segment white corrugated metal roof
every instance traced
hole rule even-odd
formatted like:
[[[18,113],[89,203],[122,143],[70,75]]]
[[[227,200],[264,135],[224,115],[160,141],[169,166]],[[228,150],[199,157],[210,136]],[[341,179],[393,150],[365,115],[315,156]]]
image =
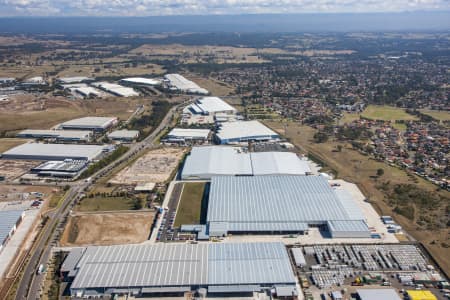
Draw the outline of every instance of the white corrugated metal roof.
[[[194,245],[188,244],[150,244],[88,247],[77,265],[78,272],[71,286],[72,290],[92,288],[139,288],[150,289],[154,287],[162,288],[158,292],[166,292],[175,287],[184,286],[195,286],[254,285],[290,285],[295,286],[295,279],[285,247],[280,243],[262,243],[198,244]]]
[[[258,152],[250,154],[252,163],[253,171],[253,175],[274,175],[278,174],[291,175],[304,175],[311,172],[311,170],[307,162],[299,159],[295,153],[287,152]]]
[[[103,146],[91,145],[62,144],[53,144],[31,143],[26,143],[13,148],[3,153],[2,156],[6,157],[10,156],[19,157],[23,157],[23,159],[38,159],[48,160],[47,156],[52,158],[49,160],[79,159],[85,159],[90,160],[95,158],[103,152]]]
[[[186,128],[188,129],[182,128],[174,128],[169,132],[168,137],[173,138],[198,138],[207,139],[209,135],[210,131],[209,129],[198,129]]]
[[[278,134],[258,121],[255,120],[251,121],[246,121],[226,122],[222,123],[220,128],[216,134],[219,139],[223,142],[224,141],[230,140],[234,141],[254,139],[270,139],[279,138]]]
[[[293,255],[293,256],[296,266],[303,267],[301,266],[306,266],[306,261],[305,257],[301,248],[292,248],[291,251]]]
[[[116,139],[125,138],[131,139],[135,138],[139,136],[139,131],[137,130],[117,130],[108,134],[108,137],[112,139]]]
[[[192,178],[209,179],[215,175],[304,175],[310,171],[309,164],[305,161],[300,159],[295,153],[287,152],[268,152],[246,153],[242,152],[239,147],[217,146],[206,146],[202,147],[193,147],[191,153],[187,158],[182,173],[182,178],[187,179]]]
[[[161,81],[156,79],[145,78],[139,77],[132,77],[130,78],[125,78],[120,81],[122,81],[128,83],[135,84],[152,85],[150,86],[162,84],[161,83]]]
[[[194,82],[187,79],[181,75],[179,74],[168,74],[163,77],[170,82],[170,85],[181,91],[188,92],[188,93],[205,94],[209,94],[208,90],[204,89],[199,86]]]
[[[184,166],[182,176],[184,179],[197,177],[202,179],[206,178],[208,179],[214,175],[252,175],[252,168],[248,153],[240,153],[239,148],[219,146],[206,146],[204,147],[193,147],[193,148],[190,154],[187,158]]]
[[[34,137],[51,137],[56,138],[77,139],[85,139],[89,137],[92,133],[91,131],[79,130],[40,130],[29,129],[21,131],[16,135],[19,137],[31,136]]]
[[[325,179],[319,176],[246,176],[242,177],[228,176],[217,176],[212,178],[208,204],[207,221],[211,224],[218,222],[228,222],[228,231],[291,231],[293,227],[314,223],[326,224],[328,220],[351,220],[349,216],[333,190]],[[365,221],[359,220],[351,227],[352,223],[346,223],[357,232]],[[237,227],[240,230],[232,230]],[[247,224],[248,228],[242,226]]]
[[[8,236],[11,231],[21,217],[24,211],[20,210],[13,210],[9,211],[0,211],[0,246]]]
[[[210,114],[214,114],[220,112],[235,112],[236,110],[235,108],[230,105],[220,98],[218,97],[204,97],[196,100],[194,103],[187,107],[187,109],[189,109],[195,112],[195,113]]]
[[[335,189],[334,191],[342,205],[346,211],[350,219],[359,220],[365,220],[366,218],[359,205],[356,205],[355,201],[352,196],[347,190],[341,189]]]
[[[117,119],[116,117],[83,117],[81,118],[73,119],[60,124],[60,126],[65,127],[91,127],[106,128],[118,120]]]
[[[382,289],[376,288],[378,289],[358,289],[357,292],[361,300],[381,300],[379,299],[386,300],[401,300],[401,299],[394,289]]]
[[[139,93],[138,93],[131,88],[122,86],[117,84],[105,82],[95,82],[97,83],[92,83],[92,85],[99,88],[117,95],[119,96],[126,97],[139,96]]]

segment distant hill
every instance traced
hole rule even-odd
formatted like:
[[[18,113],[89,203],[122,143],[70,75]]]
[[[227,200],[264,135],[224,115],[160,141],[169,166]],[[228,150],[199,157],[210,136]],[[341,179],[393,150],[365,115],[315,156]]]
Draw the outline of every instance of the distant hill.
[[[80,33],[147,33],[170,32],[313,32],[338,32],[361,31],[367,32],[388,31],[450,31],[450,11],[445,12],[420,12],[402,13],[324,14],[269,14],[235,15],[183,16],[127,17],[10,17],[0,18],[0,33],[63,33],[67,34]]]

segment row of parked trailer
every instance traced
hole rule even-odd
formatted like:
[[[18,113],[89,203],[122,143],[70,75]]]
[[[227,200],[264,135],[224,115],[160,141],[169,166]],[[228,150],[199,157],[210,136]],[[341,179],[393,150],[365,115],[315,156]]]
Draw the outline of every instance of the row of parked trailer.
[[[307,246],[303,247],[303,251],[306,256],[314,256],[318,266],[324,266],[331,269],[335,266],[350,266],[354,268],[370,271],[389,270],[399,270],[406,271],[411,270],[418,271],[426,271],[428,266],[426,259],[417,246],[413,245],[399,245],[323,245]]]

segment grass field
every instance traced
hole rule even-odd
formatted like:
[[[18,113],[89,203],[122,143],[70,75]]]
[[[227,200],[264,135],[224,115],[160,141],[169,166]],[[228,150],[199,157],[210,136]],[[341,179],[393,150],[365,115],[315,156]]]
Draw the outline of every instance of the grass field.
[[[401,226],[424,245],[447,273],[450,273],[450,256],[447,254],[449,249],[444,246],[449,243],[449,228],[431,231],[419,228],[415,222],[393,212],[393,208],[387,204],[388,195],[378,187],[382,182],[389,182],[390,187],[396,184],[411,184],[426,191],[431,193],[436,192],[436,186],[429,182],[423,179],[413,175],[409,175],[404,171],[395,167],[392,167],[383,162],[379,162],[352,149],[350,144],[345,144],[334,141],[317,144],[313,142],[313,136],[316,131],[313,128],[289,122],[285,132],[282,122],[266,122],[266,124],[273,129],[289,138],[291,142],[304,151],[312,154],[327,165],[327,169],[336,171],[339,178],[355,183],[368,198],[380,215],[392,215]],[[379,168],[384,169],[384,174],[381,178],[377,178],[376,173]],[[339,143],[344,149],[340,152],[334,151]],[[448,197],[448,192],[440,191],[439,194]]]
[[[403,109],[390,106],[382,106],[370,105],[362,112],[361,116],[369,119],[378,120],[392,121],[399,120],[418,120],[418,118],[405,112],[405,110]]]
[[[85,212],[90,211],[105,211],[128,210],[133,210],[135,206],[135,202],[132,198],[122,197],[95,197],[91,198],[85,198],[80,202],[76,208],[76,210]]]
[[[181,226],[183,224],[196,224],[200,223],[203,196],[205,187],[205,183],[185,183],[183,189],[179,205],[176,216],[175,223],[175,227]]]
[[[450,112],[446,111],[425,110],[424,110],[420,110],[421,113],[428,115],[437,120],[442,121],[450,121]]]
[[[2,153],[12,148],[25,143],[29,140],[24,139],[10,138],[0,138],[0,153]]]

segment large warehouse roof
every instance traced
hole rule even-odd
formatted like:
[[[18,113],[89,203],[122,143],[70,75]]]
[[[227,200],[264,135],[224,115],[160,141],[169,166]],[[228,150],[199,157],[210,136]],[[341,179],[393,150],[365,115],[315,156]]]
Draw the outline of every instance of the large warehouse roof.
[[[19,210],[13,210],[9,211],[0,211],[0,247],[8,237],[15,226],[22,217],[23,213],[23,211]]]
[[[171,130],[167,136],[168,138],[175,139],[177,138],[182,139],[204,139],[204,140],[208,139],[209,133],[212,132],[208,129],[202,129],[182,128],[175,128]]]
[[[386,300],[401,300],[401,299],[394,289],[382,289],[376,288],[378,289],[358,289],[357,292],[358,295],[360,300],[381,300],[379,299]]]
[[[232,292],[249,285],[256,290],[260,290],[260,286],[295,285],[295,279],[285,247],[280,243],[250,243],[214,244],[156,244],[128,245],[100,247],[88,247],[75,268],[77,273],[71,287],[72,294],[90,289],[100,291],[106,289],[112,291],[116,289],[137,289],[143,292],[168,292],[174,289],[188,291],[199,286],[207,288],[211,291],[227,289]]]
[[[131,88],[122,86],[117,84],[105,82],[97,82],[92,84],[94,86],[108,92],[118,96],[121,97],[126,97],[139,96],[139,93],[138,93]]]
[[[279,139],[279,135],[258,121],[254,120],[252,121],[245,121],[227,122],[221,123],[221,126],[216,135],[219,140],[221,144],[234,143],[245,142],[251,140],[268,140]]]
[[[215,175],[276,175],[280,174],[289,175],[304,175],[311,171],[306,161],[300,159],[295,153],[285,152],[266,152],[246,153],[242,152],[240,148],[225,146],[206,146],[202,147],[193,147],[191,153],[187,158],[182,173],[182,179],[209,179]]]
[[[91,131],[79,130],[40,130],[28,129],[22,131],[17,134],[17,137],[34,138],[50,138],[70,140],[89,140],[92,133]]]
[[[17,159],[40,160],[63,160],[67,159],[82,160],[90,160],[94,159],[101,154],[103,150],[103,146],[90,145],[60,144],[26,143],[13,148],[3,153],[1,157],[8,159]]]
[[[193,104],[189,105],[186,109],[193,113],[198,114],[214,114],[224,112],[236,112],[236,109],[218,97],[204,97],[196,100]]]
[[[294,175],[304,175],[311,172],[311,170],[307,162],[307,161],[299,159],[299,158],[295,153],[289,152],[255,152],[250,154],[252,163],[253,171],[253,175],[273,175],[277,174]]]
[[[149,86],[160,85],[161,83],[161,81],[156,79],[145,78],[139,77],[130,77],[132,78],[127,78],[121,79],[121,82],[130,84],[143,85],[151,85]]]
[[[208,205],[207,220],[210,227],[210,234],[214,235],[218,232],[217,227],[225,229],[224,235],[228,232],[275,231],[304,231],[308,224],[327,224],[327,221],[340,221],[334,224],[337,229],[346,228],[353,232],[359,232],[363,223],[365,233],[369,232],[364,220],[355,220],[349,215],[340,199],[325,179],[319,176],[249,176],[242,177],[228,176],[218,176],[212,178]]]
[[[168,81],[169,81],[171,87],[178,90],[189,93],[200,94],[209,94],[208,90],[204,89],[199,86],[194,82],[187,79],[181,75],[179,74],[168,74],[163,77]]]
[[[81,128],[91,129],[89,128],[96,129],[105,129],[111,126],[116,122],[117,122],[117,118],[115,117],[82,117],[84,118],[79,118],[68,121],[60,124],[61,129],[62,128],[76,128],[83,129]]]

